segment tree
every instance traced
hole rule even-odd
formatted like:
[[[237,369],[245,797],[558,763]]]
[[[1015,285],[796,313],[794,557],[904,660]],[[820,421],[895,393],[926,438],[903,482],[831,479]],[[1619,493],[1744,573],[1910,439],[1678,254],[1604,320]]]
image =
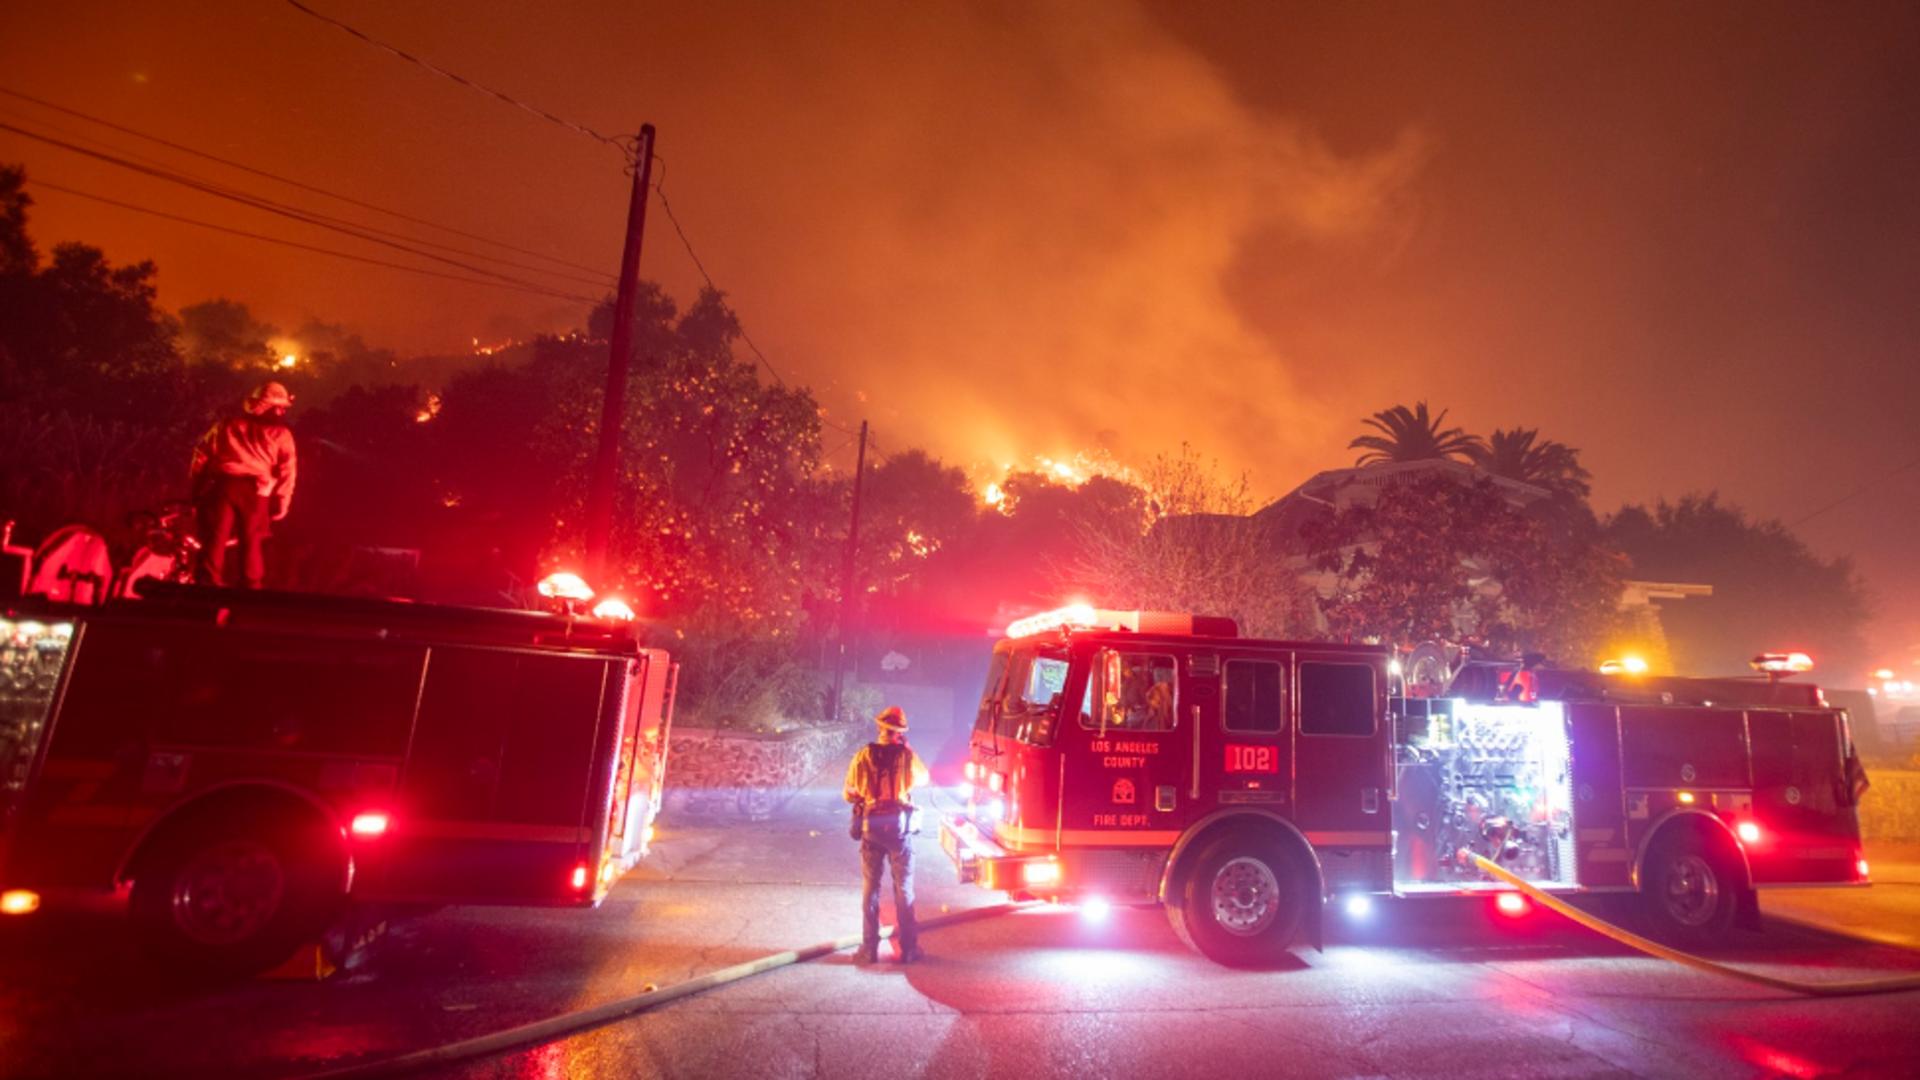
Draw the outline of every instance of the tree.
[[[39,257],[27,231],[28,210],[33,200],[25,193],[25,171],[18,166],[0,166],[0,275],[31,275],[38,267]]]
[[[20,522],[22,535],[31,538],[79,517],[112,530],[129,511],[179,494],[185,482],[185,460],[207,389],[186,377],[174,346],[175,325],[156,304],[151,263],[114,266],[98,248],[62,243],[43,261],[27,233],[30,200],[21,169],[0,167],[0,436],[0,512]]]
[[[1558,497],[1583,500],[1589,495],[1591,475],[1578,461],[1578,451],[1557,441],[1538,441],[1538,429],[1516,428],[1508,430],[1496,429],[1484,443],[1476,441],[1465,450],[1468,460],[1494,475],[1544,488]]]
[[[856,573],[865,591],[894,594],[906,592],[921,581],[923,568],[951,547],[966,543],[978,525],[979,509],[965,473],[916,448],[891,455],[871,468],[864,484],[860,544]],[[850,490],[834,492],[836,508],[850,497]],[[846,490],[847,482],[835,486]]]
[[[1442,428],[1448,410],[1443,410],[1436,416],[1430,416],[1427,403],[1421,400],[1411,411],[1403,404],[1378,412],[1362,421],[1366,426],[1376,429],[1380,434],[1359,436],[1350,442],[1349,448],[1367,451],[1356,460],[1357,465],[1383,464],[1436,459],[1453,460],[1470,454],[1480,441],[1458,427]]]
[[[806,584],[817,577],[809,561],[816,545],[807,500],[820,461],[818,405],[805,389],[763,385],[753,364],[733,356],[740,326],[719,292],[705,289],[685,314],[656,286],[646,285],[640,299],[611,556],[617,575],[650,613],[676,616],[707,610],[776,636],[795,630]],[[538,439],[552,450],[548,484],[560,505],[548,552],[574,554],[597,427],[605,367],[604,346],[573,340],[545,342],[532,367],[546,383],[551,409],[542,415]],[[457,407],[450,387],[442,415]],[[609,325],[606,314],[596,314],[592,325]]]
[[[1245,474],[1230,479],[1184,444],[1176,455],[1160,454],[1140,472],[1139,514],[1123,528],[1113,521],[1081,525],[1081,556],[1068,575],[1065,583],[1109,607],[1222,615],[1234,618],[1244,634],[1262,637],[1301,637],[1311,628],[1309,593],[1261,523],[1250,516],[1256,507]]]
[[[1821,559],[1779,521],[1754,521],[1740,507],[1720,502],[1716,493],[1690,494],[1673,503],[1625,506],[1605,523],[1606,534],[1631,560],[1635,577],[1713,585],[1714,595],[1665,606],[1661,616],[1677,668],[1703,674],[1746,671],[1747,661],[1758,652],[1781,648],[1805,649],[1828,671],[1861,671],[1869,664],[1864,630],[1871,611],[1865,586],[1849,559]]]
[[[276,358],[268,340],[278,334],[276,328],[255,319],[246,304],[223,298],[216,298],[182,308],[179,312],[183,353],[189,362],[216,366],[238,371],[261,373],[272,368]]]
[[[1313,567],[1330,576],[1318,604],[1334,637],[1409,645],[1428,639],[1480,642],[1499,652],[1541,651],[1565,663],[1585,665],[1602,659],[1613,639],[1627,630],[1631,622],[1619,611],[1625,562],[1608,546],[1568,537],[1545,518],[1510,504],[1489,481],[1463,485],[1440,475],[1383,488],[1375,502],[1352,505],[1304,529]]]

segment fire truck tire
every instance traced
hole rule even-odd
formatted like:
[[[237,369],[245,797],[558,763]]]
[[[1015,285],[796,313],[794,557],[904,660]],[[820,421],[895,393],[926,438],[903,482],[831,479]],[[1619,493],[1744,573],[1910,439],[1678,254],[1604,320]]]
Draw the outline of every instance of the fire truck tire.
[[[1745,887],[1729,854],[1695,829],[1671,827],[1650,846],[1641,873],[1641,915],[1651,937],[1674,944],[1707,945],[1724,940],[1732,927]]]
[[[130,916],[149,951],[172,972],[231,979],[259,973],[282,963],[304,943],[316,941],[344,905],[347,876],[341,852],[320,823],[295,812],[269,808],[256,813],[198,817],[168,830],[141,856],[131,892]]]
[[[1283,845],[1254,831],[1232,831],[1208,843],[1194,858],[1168,909],[1180,938],[1212,960],[1227,966],[1249,968],[1273,967],[1283,961],[1304,920],[1309,892],[1298,867],[1298,860]]]

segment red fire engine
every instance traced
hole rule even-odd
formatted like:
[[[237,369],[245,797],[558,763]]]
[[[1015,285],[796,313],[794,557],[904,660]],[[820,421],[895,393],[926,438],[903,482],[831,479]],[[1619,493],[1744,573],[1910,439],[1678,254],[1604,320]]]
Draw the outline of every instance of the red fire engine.
[[[1299,937],[1320,944],[1322,906],[1332,897],[1363,908],[1375,894],[1405,897],[1501,892],[1465,855],[1481,854],[1550,892],[1637,892],[1653,928],[1672,939],[1706,939],[1757,919],[1756,888],[1794,884],[1865,884],[1856,810],[1859,776],[1844,712],[1826,706],[1817,688],[1777,678],[1687,679],[1469,667],[1434,699],[1397,697],[1386,647],[1242,639],[1230,619],[1073,608],[1020,620],[996,646],[970,743],[968,811],[942,822],[941,843],[964,880],[1018,894],[1114,904],[1164,904],[1179,936],[1216,961],[1238,965],[1271,964]]]
[[[665,652],[639,646],[627,624],[600,619],[314,596],[149,585],[145,599],[88,607],[20,601],[0,620],[0,908],[17,915],[63,893],[125,889],[132,918],[157,950],[197,966],[234,974],[270,967],[319,934],[349,901],[596,906],[618,876],[645,853],[660,800],[676,669]]]

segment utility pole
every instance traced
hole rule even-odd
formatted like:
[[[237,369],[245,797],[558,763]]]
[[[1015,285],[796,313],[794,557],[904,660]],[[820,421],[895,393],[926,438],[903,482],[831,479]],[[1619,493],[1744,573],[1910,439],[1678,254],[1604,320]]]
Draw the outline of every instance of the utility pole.
[[[633,345],[633,322],[638,286],[638,272],[648,199],[655,128],[645,123],[640,129],[626,232],[614,309],[607,378],[600,429],[598,450],[590,482],[586,512],[585,552],[588,580],[595,588],[603,586],[619,469],[621,433],[624,420],[624,402]]]
[[[839,720],[853,606],[856,557],[859,533],[865,455],[868,438],[868,423],[863,419],[860,429],[851,507],[849,533],[843,564],[832,692],[832,719]]]

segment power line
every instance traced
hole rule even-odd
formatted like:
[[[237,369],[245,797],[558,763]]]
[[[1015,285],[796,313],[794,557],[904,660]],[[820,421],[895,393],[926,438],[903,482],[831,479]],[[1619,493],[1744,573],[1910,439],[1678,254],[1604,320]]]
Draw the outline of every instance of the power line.
[[[530,289],[546,289],[542,285],[413,247],[366,231],[366,227],[340,223],[323,215],[201,181],[169,170],[150,167],[115,155],[93,150],[0,121],[0,129],[211,195],[411,254]],[[583,302],[598,303],[591,298],[579,297]]]
[[[1920,465],[1920,457],[1916,457],[1818,508],[1792,522],[1787,528],[1794,529],[1870,491],[1901,473]]]
[[[333,26],[368,44],[458,84],[485,94],[574,132],[619,149],[631,167],[637,167],[638,146],[634,139],[612,137],[579,123],[562,118],[505,93],[430,63],[414,55],[378,39],[340,20],[323,14],[296,0],[284,0],[287,4],[304,14]],[[687,252],[709,288],[721,292],[698,256],[666,197],[662,183],[655,183],[654,189],[669,220]],[[765,371],[784,389],[785,381],[746,331],[744,325],[740,325],[740,336]],[[654,159],[664,165],[664,159],[654,154]]]
[[[714,281],[696,252],[673,210],[664,191],[664,159],[655,154],[655,160],[660,162],[663,166],[661,179],[655,183],[654,190],[669,221],[694,265],[710,289],[717,293],[723,292]],[[785,388],[785,381],[750,337],[743,324],[736,319],[741,338],[763,367],[779,386]]]
[[[415,224],[429,227],[566,267],[605,277],[611,277],[598,268],[575,262],[345,195],[306,182],[242,163],[5,87],[0,87],[0,93],[184,153],[305,191]]]
[[[533,266],[490,254],[460,248],[284,203],[186,173],[164,164],[145,161],[116,147],[111,154],[52,139],[44,134],[0,123],[0,129],[13,130],[27,137],[211,194],[374,242],[391,246],[479,273],[521,283],[519,279],[481,267],[474,267],[390,242],[403,241],[590,285],[605,285],[607,277],[585,278],[575,274]],[[86,136],[70,136],[103,145],[112,146]]]
[[[616,148],[631,161],[636,152],[633,140],[611,137],[583,124],[568,120],[507,94],[437,66],[421,58],[380,40],[340,20],[321,13],[296,0],[284,0],[292,7],[304,14],[335,27],[360,40],[441,77],[486,95],[579,134]]]
[[[438,278],[571,300],[587,300],[581,296],[535,287],[529,288],[483,278],[475,278],[387,261],[357,254],[248,231],[188,217],[41,180],[29,180],[29,188],[51,190],[157,217],[220,232],[324,255]]]

